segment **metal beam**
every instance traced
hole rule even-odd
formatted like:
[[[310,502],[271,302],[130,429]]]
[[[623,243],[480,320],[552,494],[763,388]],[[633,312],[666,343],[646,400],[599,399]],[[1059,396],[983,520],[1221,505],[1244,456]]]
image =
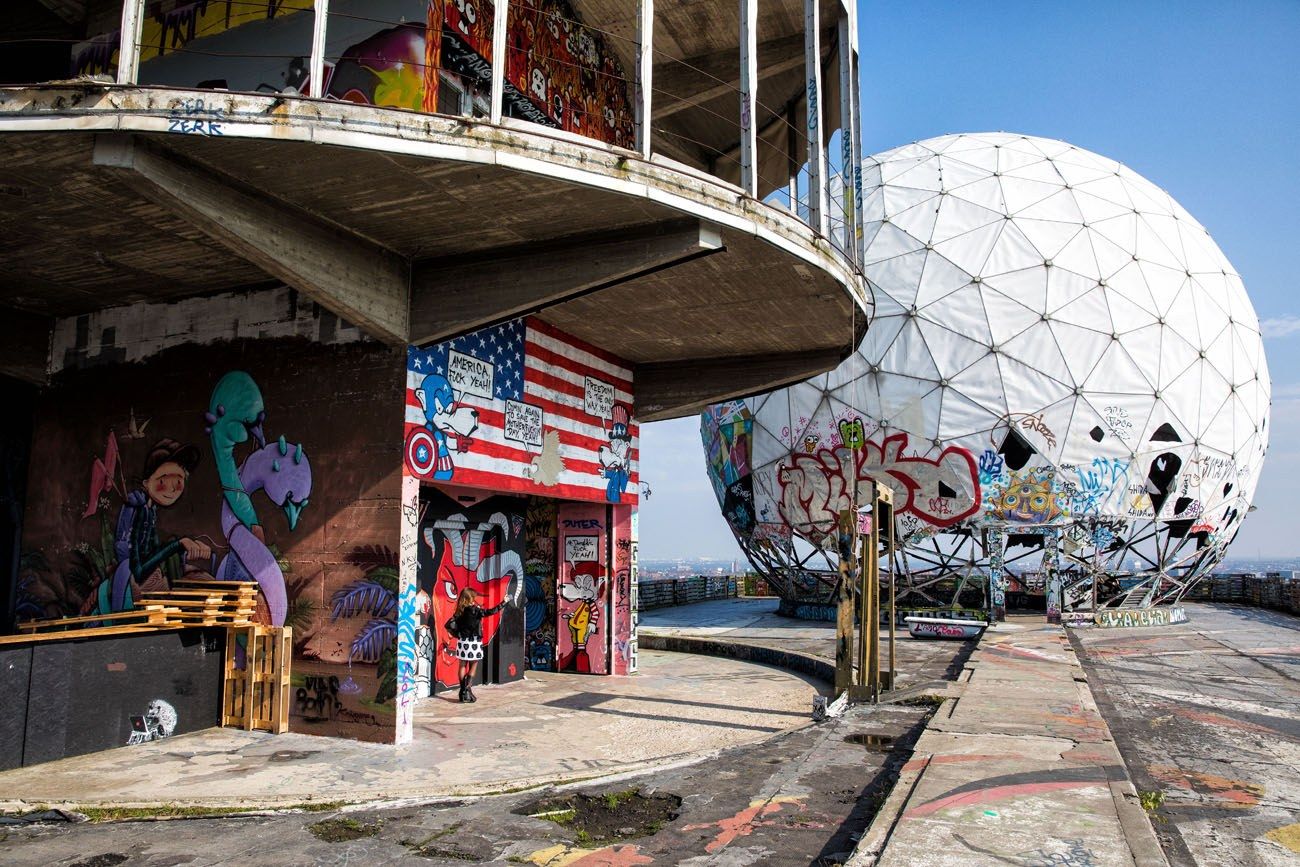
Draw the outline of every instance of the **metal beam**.
[[[120,84],[136,84],[138,77],[141,32],[144,15],[145,0],[125,0],[122,11],[116,82]]]
[[[649,159],[652,151],[653,131],[653,101],[652,97],[654,78],[653,48],[654,12],[653,0],[639,0],[637,18],[637,41],[636,78],[636,148],[644,159]]]
[[[643,231],[625,231],[582,236],[545,244],[530,244],[494,251],[469,259],[461,257],[420,262],[413,270],[411,300],[411,342],[419,345],[442,340],[498,322],[528,314],[723,250],[719,228],[696,220],[656,225]]]
[[[9,308],[0,308],[0,374],[37,385],[46,385],[53,321],[49,317]]]
[[[805,0],[805,72],[807,157],[808,173],[808,223],[822,236],[827,235],[827,213],[825,205],[827,173],[822,120],[822,95],[821,42],[819,0]]]
[[[730,82],[736,79],[736,51],[732,49],[685,59],[681,61],[668,61],[657,64],[654,71],[655,88],[661,93],[653,112],[654,119],[661,120],[678,112],[736,92],[739,88]],[[804,65],[804,38],[802,33],[756,44],[754,52],[757,82]]]
[[[404,258],[309,213],[275,201],[229,177],[187,161],[154,145],[123,135],[96,136],[93,164],[120,171],[123,177],[139,194],[179,215],[214,240],[376,338],[395,345],[407,343],[409,267]]]
[[[739,35],[740,57],[740,161],[741,187],[751,196],[757,197],[758,191],[756,107],[758,82],[757,35],[757,0],[740,0],[740,31]]]
[[[635,367],[633,381],[637,420],[644,423],[694,415],[716,402],[762,393],[794,383],[834,368],[843,360],[849,349],[832,348],[812,351],[782,354],[772,353],[659,363],[642,364]]]

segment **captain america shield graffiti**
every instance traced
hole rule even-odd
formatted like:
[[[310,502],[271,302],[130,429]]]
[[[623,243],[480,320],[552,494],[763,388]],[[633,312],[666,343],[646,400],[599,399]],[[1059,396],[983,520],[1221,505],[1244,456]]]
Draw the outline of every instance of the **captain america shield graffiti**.
[[[437,446],[430,432],[425,428],[417,428],[411,432],[407,439],[405,452],[407,464],[413,475],[420,477],[426,477],[431,474],[436,463],[438,451]]]

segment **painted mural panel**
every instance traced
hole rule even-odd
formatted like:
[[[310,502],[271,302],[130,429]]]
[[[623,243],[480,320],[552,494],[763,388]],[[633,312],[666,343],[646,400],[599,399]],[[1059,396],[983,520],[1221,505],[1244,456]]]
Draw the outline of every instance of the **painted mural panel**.
[[[525,514],[528,506],[520,497],[492,497],[470,505],[461,504],[432,489],[420,531],[419,578],[414,621],[432,634],[432,671],[435,690],[458,686],[458,661],[454,655],[455,640],[444,627],[455,611],[457,598],[465,589],[473,589],[481,607],[490,609],[505,601],[504,609],[482,620],[483,659],[476,672],[474,683],[504,683],[522,678],[524,669]]]
[[[633,583],[635,579],[635,544],[633,532],[633,509],[627,506],[614,506],[612,510],[611,534],[613,562],[612,600],[611,673],[617,675],[625,675],[634,670],[632,659],[634,650],[633,603]]]
[[[609,582],[607,539],[607,507],[564,502],[558,509],[558,551],[560,560],[557,593],[557,650],[558,670],[580,673],[610,674],[607,637],[611,628],[610,605],[612,593]]]
[[[426,348],[413,347],[408,350],[405,457],[407,472],[424,481],[557,498],[636,505],[638,493],[638,426],[632,418],[632,374],[630,364],[531,317],[515,320]]]
[[[554,501],[531,496],[528,503],[526,520],[525,594],[526,666],[529,670],[554,671],[556,666],[556,590],[557,568],[557,505]]]
[[[429,112],[438,111],[440,90],[449,86],[438,74],[442,69],[483,92],[491,88],[493,5],[485,0],[332,0],[329,9],[323,91],[331,99]],[[140,83],[300,94],[309,92],[309,61],[314,15],[297,14],[314,8],[312,0],[259,3],[205,0],[149,3],[142,29]],[[584,26],[567,0],[527,0],[509,5],[505,115],[629,148],[634,146],[634,119],[627,76],[600,32]],[[114,75],[120,46],[120,32],[113,31],[73,46],[71,61],[72,75]]]
[[[16,593],[23,616],[53,617],[130,609],[142,595],[169,588],[180,576],[257,582],[261,621],[295,629],[291,729],[385,741],[393,738],[397,509],[401,472],[394,434],[400,420],[400,354],[368,342],[326,347],[305,339],[227,340],[204,345],[190,343],[139,356],[137,364],[105,364],[114,329],[105,328],[95,366],[82,368],[72,352],[36,407],[30,490],[25,518],[23,566]],[[221,299],[209,299],[208,325],[230,312]],[[259,309],[259,297],[249,297],[241,307],[250,316]],[[133,308],[123,308],[115,317],[130,320]]]

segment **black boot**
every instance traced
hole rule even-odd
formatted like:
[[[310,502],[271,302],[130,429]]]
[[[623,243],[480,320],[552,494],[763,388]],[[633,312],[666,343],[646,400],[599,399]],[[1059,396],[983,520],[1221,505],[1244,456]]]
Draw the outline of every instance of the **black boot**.
[[[468,686],[469,678],[468,676],[463,676],[460,681],[459,700],[461,703],[473,701],[473,697],[470,697]]]
[[[471,677],[467,676],[465,679],[466,686],[465,690],[468,701],[472,703],[477,700],[472,690]]]

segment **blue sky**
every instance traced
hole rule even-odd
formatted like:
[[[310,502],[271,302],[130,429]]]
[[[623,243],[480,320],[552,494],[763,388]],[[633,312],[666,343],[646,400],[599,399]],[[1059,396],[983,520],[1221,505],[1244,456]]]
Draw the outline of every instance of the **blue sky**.
[[[1270,455],[1255,500],[1258,510],[1247,519],[1230,556],[1300,556],[1300,524],[1295,517],[1300,475],[1300,293],[1295,289],[1300,239],[1300,2],[1034,3],[922,0],[904,3],[863,3],[860,26],[864,153],[874,153],[911,141],[948,133],[1002,130],[1062,139],[1125,163],[1170,193],[1208,229],[1242,277],[1264,326],[1273,391]],[[644,425],[641,432],[641,473],[654,492],[641,508],[640,551],[647,558],[739,555],[707,482],[696,418]]]

